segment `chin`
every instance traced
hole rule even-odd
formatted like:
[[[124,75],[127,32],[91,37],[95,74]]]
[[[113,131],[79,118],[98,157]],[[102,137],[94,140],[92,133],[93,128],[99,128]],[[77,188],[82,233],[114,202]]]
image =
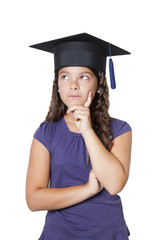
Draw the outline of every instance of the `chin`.
[[[81,99],[71,99],[69,103],[69,104],[73,104],[71,105],[75,104],[80,105],[84,105],[85,103],[85,101]]]
[[[75,105],[84,106],[85,103],[80,102],[76,101],[74,101],[70,103],[65,106],[70,107]]]

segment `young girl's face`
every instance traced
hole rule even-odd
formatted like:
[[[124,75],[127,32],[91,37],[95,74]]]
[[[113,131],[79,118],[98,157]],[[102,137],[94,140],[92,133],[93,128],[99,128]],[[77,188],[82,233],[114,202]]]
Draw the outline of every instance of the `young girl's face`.
[[[97,87],[98,82],[96,77],[90,69],[86,67],[64,67],[59,70],[58,81],[59,92],[61,99],[66,106],[69,107],[75,105],[84,105],[87,100],[89,92],[91,89],[92,95],[92,100],[93,100]]]

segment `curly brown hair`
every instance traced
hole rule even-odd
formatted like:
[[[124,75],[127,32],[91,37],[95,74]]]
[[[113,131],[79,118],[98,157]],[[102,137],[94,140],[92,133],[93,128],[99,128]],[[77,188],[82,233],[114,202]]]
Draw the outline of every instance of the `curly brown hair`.
[[[101,141],[106,148],[110,151],[112,147],[113,143],[112,141],[113,139],[113,133],[111,129],[110,122],[112,118],[110,116],[108,111],[109,111],[110,102],[109,101],[109,90],[106,79],[105,73],[94,69],[90,69],[96,77],[98,81],[98,92],[96,92],[93,100],[90,106],[90,110],[92,125],[96,130],[98,136]],[[67,110],[67,106],[63,103],[58,92],[58,78],[59,72],[58,69],[55,73],[53,84],[52,95],[48,113],[47,114],[45,121],[57,121],[65,115]],[[87,166],[88,164],[89,159],[89,155],[88,153],[87,162]]]

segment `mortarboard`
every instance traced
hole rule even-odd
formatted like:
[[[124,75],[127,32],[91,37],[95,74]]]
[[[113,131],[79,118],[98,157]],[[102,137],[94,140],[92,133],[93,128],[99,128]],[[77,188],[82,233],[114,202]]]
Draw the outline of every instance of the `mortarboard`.
[[[106,72],[106,57],[110,55],[109,63],[109,67],[111,86],[112,89],[116,88],[115,78],[114,73],[114,68],[111,56],[130,54],[130,53],[110,43],[89,34],[85,33],[80,33],[82,34],[78,34],[41,43],[29,46],[30,47],[49,52],[54,54],[54,64],[55,66],[54,71],[55,71],[63,67],[72,66],[81,66],[90,68]]]

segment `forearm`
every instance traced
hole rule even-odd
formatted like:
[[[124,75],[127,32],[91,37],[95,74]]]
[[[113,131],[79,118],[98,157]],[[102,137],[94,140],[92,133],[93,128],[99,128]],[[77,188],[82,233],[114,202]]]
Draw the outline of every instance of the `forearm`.
[[[90,156],[93,169],[97,178],[108,191],[112,194],[116,194],[124,185],[126,180],[125,173],[124,169],[120,161],[112,154],[106,149],[98,137],[93,130],[90,130],[83,135],[83,136]]]
[[[83,185],[74,186],[63,188],[45,188],[39,189],[33,192],[30,195],[27,202],[29,207],[31,211],[49,210],[53,210],[65,208],[79,203],[93,196],[90,192],[87,187],[87,183]]]

